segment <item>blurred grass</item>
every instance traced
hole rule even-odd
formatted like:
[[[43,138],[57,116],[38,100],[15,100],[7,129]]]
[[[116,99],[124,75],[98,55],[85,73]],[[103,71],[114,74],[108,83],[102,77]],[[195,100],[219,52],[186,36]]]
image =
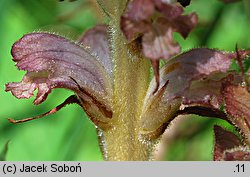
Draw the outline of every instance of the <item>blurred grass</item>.
[[[43,119],[19,125],[14,125],[7,122],[6,118],[9,117],[19,119],[40,114],[50,109],[63,101],[72,93],[62,89],[55,90],[42,105],[36,106],[32,105],[32,99],[28,100],[20,100],[16,99],[9,93],[4,92],[5,87],[4,84],[11,81],[20,81],[25,72],[17,70],[10,54],[11,47],[13,43],[25,34],[30,32],[44,29],[62,34],[67,37],[74,38],[80,35],[82,31],[95,25],[96,21],[95,16],[89,11],[80,12],[67,21],[63,21],[58,20],[59,15],[64,15],[71,11],[84,2],[82,1],[71,3],[66,2],[60,3],[55,0],[0,0],[0,20],[1,24],[0,31],[0,46],[1,50],[0,54],[1,62],[0,68],[1,76],[1,86],[0,103],[1,107],[0,116],[0,147],[3,147],[6,140],[10,140],[9,149],[7,156],[7,160],[102,160],[100,151],[98,147],[96,132],[94,126],[87,118],[85,114],[80,107],[74,106],[68,106],[61,111],[54,115],[49,116]]]
[[[18,125],[14,125],[7,122],[6,118],[10,117],[18,119],[37,115],[46,111],[60,103],[72,93],[66,90],[60,89],[54,90],[43,105],[35,106],[32,103],[32,99],[26,100],[19,100],[15,98],[9,93],[4,92],[5,84],[12,81],[20,81],[25,72],[17,70],[11,58],[10,52],[12,44],[25,34],[34,31],[46,30],[58,33],[73,39],[75,39],[85,30],[93,26],[104,19],[96,13],[96,9],[87,2],[83,0],[79,0],[71,3],[67,2],[59,2],[55,0],[0,0],[0,80],[1,87],[0,94],[0,103],[1,107],[0,116],[0,147],[3,147],[6,142],[10,139],[9,149],[7,155],[7,160],[102,160],[101,154],[98,146],[96,133],[94,125],[87,119],[86,115],[80,107],[71,105],[54,115],[49,116],[45,118]],[[240,48],[245,48],[250,46],[250,38],[248,37],[249,25],[249,18],[242,3],[238,3],[225,5],[215,0],[208,1],[200,0],[193,0],[191,4],[186,11],[197,11],[200,20],[199,25],[186,40],[182,39],[179,35],[175,34],[175,38],[180,42],[184,51],[195,47],[204,46],[234,51],[236,42]],[[167,160],[211,160],[212,156],[213,134],[212,130],[214,124],[222,124],[232,129],[233,128],[221,121],[197,117],[189,117],[187,122],[175,141],[169,145],[170,147],[166,157]],[[185,130],[192,126],[200,129],[197,133],[187,138]]]

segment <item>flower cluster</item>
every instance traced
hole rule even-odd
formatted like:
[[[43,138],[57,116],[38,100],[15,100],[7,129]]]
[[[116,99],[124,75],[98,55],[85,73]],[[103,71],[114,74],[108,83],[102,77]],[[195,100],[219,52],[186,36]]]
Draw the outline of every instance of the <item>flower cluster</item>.
[[[249,72],[244,70],[242,63],[250,52],[249,50],[237,50],[233,52],[229,52],[205,48],[196,48],[180,54],[180,46],[173,39],[173,32],[179,32],[185,39],[199,21],[195,13],[183,15],[183,7],[178,4],[159,0],[134,0],[129,2],[120,20],[120,28],[127,40],[124,44],[135,45],[143,60],[151,60],[155,72],[155,76],[148,85],[148,89],[140,91],[146,93],[142,101],[142,106],[137,108],[140,112],[138,124],[134,131],[149,141],[153,141],[162,134],[173,119],[182,114],[195,114],[208,117],[217,117],[227,121],[241,130],[242,136],[238,137],[218,126],[214,126],[215,138],[214,160],[250,160],[250,99]],[[45,101],[50,92],[56,88],[64,88],[72,90],[75,94],[66,99],[65,102],[43,115],[21,120],[8,119],[14,123],[24,122],[54,113],[67,104],[75,103],[81,106],[96,126],[105,132],[117,126],[113,119],[115,103],[114,99],[119,97],[119,93],[114,91],[115,83],[118,78],[115,63],[119,62],[119,58],[114,58],[113,52],[114,46],[110,47],[112,42],[112,28],[105,25],[99,25],[89,30],[77,41],[73,42],[63,37],[49,33],[31,33],[24,36],[13,45],[11,53],[18,69],[27,71],[21,82],[6,84],[6,91],[11,91],[16,98],[30,98],[36,89],[39,89],[33,104],[39,104]],[[241,73],[231,72],[230,67],[233,59],[237,60],[241,69]],[[165,59],[165,65],[159,69],[159,59]],[[107,14],[112,14],[109,10],[104,8]],[[128,85],[124,88],[133,87],[133,85]],[[130,70],[122,72],[129,74]],[[127,122],[123,122],[125,129]],[[225,112],[220,108],[225,107]]]

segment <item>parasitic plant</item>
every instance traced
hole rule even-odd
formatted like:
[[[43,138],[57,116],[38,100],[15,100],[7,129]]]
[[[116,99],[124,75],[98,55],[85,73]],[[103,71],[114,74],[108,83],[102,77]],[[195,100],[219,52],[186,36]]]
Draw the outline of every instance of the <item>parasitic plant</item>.
[[[185,39],[198,23],[198,17],[194,12],[183,16],[183,6],[190,4],[159,0],[136,0],[130,1],[96,0],[109,20],[107,25],[99,25],[87,31],[79,40],[74,42],[58,35],[44,32],[26,34],[13,45],[11,53],[18,69],[27,71],[21,82],[6,84],[6,91],[11,91],[16,98],[30,98],[37,88],[38,92],[34,101],[36,105],[43,102],[54,88],[65,88],[71,90],[75,93],[57,107],[40,116],[18,120],[8,119],[13,123],[20,123],[39,118],[56,112],[68,104],[75,103],[81,106],[95,125],[98,132],[100,146],[105,160],[150,160],[154,147],[171,121],[179,115],[188,114],[195,114],[203,116],[221,118],[236,126],[242,132],[242,138],[224,130],[220,126],[215,126],[215,141],[214,160],[228,160],[235,159],[246,160],[250,158],[250,115],[249,72],[244,70],[242,63],[250,52],[250,50],[240,50],[236,48],[235,52],[229,52],[205,48],[198,48],[182,53],[179,44],[173,39],[173,32],[177,32]],[[241,69],[241,73],[231,71],[230,67],[233,59],[237,60]],[[154,77],[150,81],[150,72],[151,64],[154,72]],[[160,68],[160,59],[164,60],[164,65]],[[220,109],[225,106],[225,110]]]

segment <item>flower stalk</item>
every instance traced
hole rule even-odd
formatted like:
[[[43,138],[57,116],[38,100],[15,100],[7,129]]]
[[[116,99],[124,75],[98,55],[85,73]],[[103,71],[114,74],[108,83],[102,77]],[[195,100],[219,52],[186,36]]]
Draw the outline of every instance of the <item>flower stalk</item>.
[[[108,160],[147,160],[149,159],[151,143],[140,139],[140,117],[142,109],[144,97],[145,97],[149,82],[149,73],[150,65],[149,61],[144,59],[136,50],[131,50],[130,44],[126,44],[127,42],[120,29],[120,14],[118,14],[110,21],[112,56],[114,64],[114,81],[113,104],[113,115],[111,128],[104,130],[103,134],[104,136]]]

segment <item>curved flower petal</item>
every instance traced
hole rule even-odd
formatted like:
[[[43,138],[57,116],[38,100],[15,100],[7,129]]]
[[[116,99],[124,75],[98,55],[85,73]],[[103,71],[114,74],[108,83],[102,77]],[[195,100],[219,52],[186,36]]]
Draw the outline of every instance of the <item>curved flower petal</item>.
[[[142,40],[143,54],[148,58],[152,60],[166,59],[166,60],[180,52],[180,47],[173,39],[173,28],[163,19],[158,19],[156,23],[152,24],[151,27],[152,29],[143,35]]]
[[[154,64],[153,66],[157,84],[155,90],[158,90],[159,82],[158,78],[159,68],[159,60],[162,59],[167,60],[180,52],[180,47],[177,42],[174,41],[173,36],[173,32],[177,32],[181,34],[185,39],[188,35],[196,25],[198,21],[198,17],[195,13],[191,13],[188,15],[182,15],[184,9],[177,3],[173,3],[168,1],[156,0],[147,0],[142,2],[142,0],[134,0],[129,2],[120,22],[121,29],[129,42],[135,41],[138,46],[142,46],[142,52],[144,56],[150,60]]]
[[[249,90],[249,86],[248,86],[235,85],[229,82],[226,82],[223,86],[222,93],[225,99],[225,105],[226,111],[229,115],[233,123],[243,131],[241,132],[245,135],[246,141],[250,142],[250,94],[247,89],[247,86]]]
[[[155,10],[154,3],[152,0],[135,0],[128,3],[126,11],[127,11],[126,15],[128,19],[135,21],[139,21],[148,19],[153,14]]]
[[[95,55],[97,59],[102,65],[106,70],[112,78],[113,63],[112,62],[111,55],[111,51],[109,47],[108,27],[107,25],[98,25],[84,33],[84,35],[80,38],[79,42],[83,45],[89,48],[90,52]]]
[[[135,0],[130,2],[129,2],[126,10],[124,14],[121,18],[121,28],[129,42],[130,42],[138,37],[142,36],[143,53],[147,58],[155,60],[164,59],[168,59],[175,54],[179,53],[180,49],[178,45],[173,39],[173,32],[175,31],[181,34],[185,39],[195,26],[196,26],[198,19],[197,15],[194,13],[187,15],[182,15],[183,11],[182,7],[175,3],[168,3],[158,0],[154,1],[148,0],[141,2],[143,0]],[[153,20],[151,19],[154,13],[156,13],[159,12],[163,15]]]
[[[87,102],[94,102],[99,104],[93,104],[97,110],[101,108],[97,107],[101,105],[107,110],[111,111],[111,103],[110,99],[112,95],[112,86],[110,78],[108,74],[104,68],[90,52],[82,47],[64,38],[57,35],[46,33],[31,33],[23,37],[13,45],[12,52],[13,60],[18,63],[16,64],[19,69],[28,71],[21,82],[13,83],[8,83],[6,86],[6,91],[11,91],[13,95],[19,98],[30,98],[35,90],[38,89],[38,93],[34,102],[34,104],[39,104],[44,101],[53,88],[64,88],[72,90],[77,93],[83,105]]]
[[[215,141],[214,150],[214,160],[216,161],[223,160],[223,155],[225,151],[230,149],[235,148],[241,145],[241,142],[239,138],[231,132],[225,130],[221,127],[219,126],[214,126]]]
[[[203,48],[197,48],[199,49],[194,49],[182,54],[171,60],[160,70],[160,89],[154,93],[155,83],[154,78],[150,84],[145,100],[141,117],[142,131],[145,134],[156,131],[160,127],[173,118],[178,110],[181,109],[180,104],[192,105],[201,105],[209,106],[212,108],[218,108],[221,101],[221,95],[220,91],[222,86],[221,81],[222,79],[227,77],[227,72],[231,64],[231,60],[235,58],[235,54],[227,53],[216,50]],[[157,119],[153,118],[157,116]]]
[[[236,135],[229,131],[223,129],[222,127],[218,126],[214,126],[215,141],[214,150],[214,160],[216,161],[220,161],[224,160],[229,161],[249,161],[250,159],[250,151],[248,147],[244,147],[240,140]]]

